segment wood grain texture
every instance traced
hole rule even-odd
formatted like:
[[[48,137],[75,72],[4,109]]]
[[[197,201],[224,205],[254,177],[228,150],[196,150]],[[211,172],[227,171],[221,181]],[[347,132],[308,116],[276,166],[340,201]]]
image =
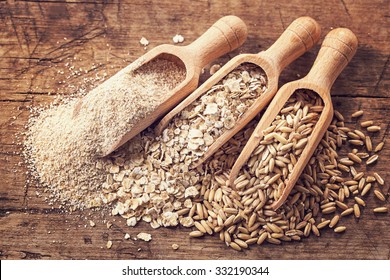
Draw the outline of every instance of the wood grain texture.
[[[365,111],[364,120],[374,119],[383,129],[373,140],[375,144],[389,136],[390,100],[389,82],[388,1],[349,1],[311,1],[283,0],[276,3],[272,1],[171,1],[167,0],[153,1],[18,1],[0,1],[0,236],[0,259],[263,259],[390,259],[389,214],[381,215],[372,213],[373,208],[380,205],[371,193],[367,200],[367,205],[359,221],[350,216],[344,222],[348,230],[343,234],[336,234],[329,230],[324,231],[320,238],[312,237],[301,242],[285,244],[279,246],[268,244],[239,253],[225,247],[217,238],[189,239],[187,229],[165,229],[153,230],[145,223],[129,229],[122,218],[114,218],[97,211],[70,213],[64,213],[54,205],[48,205],[44,200],[44,195],[37,197],[35,192],[43,190],[26,186],[26,170],[22,163],[20,139],[17,135],[23,131],[29,114],[27,106],[47,104],[54,98],[47,93],[71,94],[75,89],[70,85],[83,83],[83,78],[101,76],[105,73],[110,76],[146,52],[138,42],[143,35],[151,42],[148,49],[164,43],[170,43],[175,33],[181,33],[189,43],[202,34],[211,24],[224,15],[233,14],[242,18],[248,26],[249,36],[243,47],[219,59],[219,63],[224,63],[239,52],[254,53],[269,47],[289,24],[297,17],[307,15],[317,20],[322,27],[322,37],[333,27],[349,27],[359,38],[359,48],[354,58],[335,83],[332,89],[333,106],[347,117],[347,123],[351,121],[350,114],[359,108]],[[319,45],[291,65],[282,73],[280,85],[307,74],[319,50]],[[386,181],[385,187],[388,193],[390,148],[387,143],[380,155],[379,163],[367,168],[379,172]],[[150,242],[123,240],[126,231],[134,236],[141,231],[151,233],[154,239]],[[109,229],[102,223],[104,219],[113,220],[114,225]],[[108,239],[113,241],[113,247],[109,250],[104,247]],[[175,251],[170,247],[174,243],[180,244],[180,249]],[[88,224],[89,218],[97,223],[92,229]],[[74,69],[82,69],[81,74],[71,74]],[[76,66],[72,71],[67,63]],[[201,81],[207,77],[207,70]]]

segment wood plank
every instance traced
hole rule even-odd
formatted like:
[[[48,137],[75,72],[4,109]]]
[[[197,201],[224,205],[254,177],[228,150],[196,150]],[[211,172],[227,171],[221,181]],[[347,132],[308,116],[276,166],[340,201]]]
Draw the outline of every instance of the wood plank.
[[[124,219],[108,215],[109,209],[102,211],[64,213],[54,205],[45,203],[43,189],[32,186],[25,188],[26,170],[21,155],[20,135],[23,131],[29,115],[28,107],[49,104],[56,94],[71,95],[88,81],[87,89],[102,81],[105,74],[109,77],[145,52],[138,40],[144,35],[150,42],[148,49],[163,43],[170,43],[176,33],[183,34],[187,44],[195,39],[220,17],[229,14],[240,16],[248,25],[249,35],[247,42],[240,49],[218,59],[221,64],[240,52],[253,53],[266,49],[297,16],[308,15],[316,19],[323,27],[322,38],[332,28],[340,26],[349,27],[357,34],[360,44],[357,54],[336,82],[332,90],[334,106],[347,117],[346,124],[351,123],[350,114],[359,108],[365,110],[364,120],[372,119],[383,128],[373,139],[375,144],[389,137],[390,99],[389,82],[389,51],[387,26],[390,21],[386,9],[387,1],[312,1],[308,4],[298,0],[266,1],[167,1],[133,1],[71,1],[0,1],[0,101],[0,214],[1,224],[0,259],[7,259],[314,259],[390,259],[390,236],[387,232],[390,225],[388,215],[373,214],[372,209],[379,205],[370,193],[361,219],[347,218],[344,223],[348,228],[345,234],[338,235],[329,230],[325,231],[320,238],[311,237],[303,242],[285,244],[278,246],[268,244],[240,253],[230,250],[215,237],[192,239],[188,237],[188,229],[165,229],[153,230],[146,224],[142,223],[134,228],[126,227]],[[316,46],[313,50],[302,56],[283,72],[280,84],[305,76],[311,66],[320,46]],[[377,164],[367,168],[368,172],[378,171],[386,181],[390,181],[389,170],[390,150],[387,143]],[[123,239],[125,231],[134,236],[140,232],[151,232],[154,238],[150,243]],[[101,222],[105,219],[114,221],[110,230]],[[113,240],[113,247],[109,250],[105,248],[106,240]],[[174,243],[180,244],[180,249],[176,252],[170,247]],[[87,224],[90,219],[97,223],[93,229]],[[206,68],[203,81],[209,76]],[[389,185],[384,190],[388,195]],[[375,11],[375,16],[368,12]]]
[[[21,91],[43,89],[53,85],[48,83],[48,79],[42,79],[50,68],[55,68],[55,64],[77,55],[85,63],[79,62],[80,67],[93,63],[105,63],[122,67],[127,63],[118,64],[121,59],[131,61],[145,52],[138,42],[141,36],[147,36],[151,43],[149,49],[159,44],[171,42],[171,37],[177,32],[181,32],[189,42],[196,38],[219,16],[237,11],[235,14],[242,17],[251,29],[248,40],[241,51],[256,52],[269,46],[292,20],[299,15],[306,14],[316,18],[323,27],[323,37],[330,27],[347,26],[357,34],[360,44],[358,52],[351,64],[336,83],[335,88],[345,95],[378,96],[389,95],[387,66],[388,60],[388,34],[384,28],[378,28],[381,22],[386,23],[385,10],[380,8],[386,3],[381,1],[367,3],[355,2],[350,4],[349,15],[345,13],[345,9],[340,2],[331,1],[321,4],[317,3],[300,5],[298,1],[284,1],[274,7],[272,3],[261,3],[245,10],[246,5],[234,2],[226,5],[219,2],[211,3],[209,8],[203,0],[193,7],[193,11],[208,11],[195,16],[190,11],[178,14],[180,7],[171,4],[164,8],[157,4],[146,13],[140,11],[140,6],[135,4],[121,5],[119,10],[117,5],[60,3],[17,2],[14,6],[4,4],[4,19],[7,29],[0,38],[2,44],[10,44],[1,53],[10,66],[2,67],[6,78],[8,73],[13,75],[17,72],[24,78],[34,74],[31,84],[24,85],[12,80],[8,83],[7,91],[15,91],[19,87]],[[308,71],[318,49],[318,45],[310,54],[299,59],[285,74],[295,73],[302,76]],[[371,19],[365,12],[366,9],[379,11],[373,20],[375,24],[370,23]],[[61,28],[61,19],[73,18],[65,28]],[[199,22],[203,24],[194,28],[190,22]],[[166,13],[157,13],[154,9],[162,9]],[[359,18],[359,22],[350,20],[352,16]],[[18,71],[6,71],[14,66]],[[290,80],[283,74],[282,81]],[[363,75],[365,79],[354,79]],[[20,62],[26,66],[20,68]],[[177,30],[177,26],[181,26],[181,30]],[[60,64],[58,69],[64,69]],[[10,16],[5,13],[8,9]],[[191,17],[191,21],[184,20]],[[383,86],[376,85],[383,82]],[[56,76],[55,83],[59,80]],[[315,4],[322,8],[316,8]],[[350,92],[351,87],[354,91]]]

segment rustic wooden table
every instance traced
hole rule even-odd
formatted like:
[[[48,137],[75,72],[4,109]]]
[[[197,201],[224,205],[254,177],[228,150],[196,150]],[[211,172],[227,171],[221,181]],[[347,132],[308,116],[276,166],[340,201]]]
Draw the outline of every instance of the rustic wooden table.
[[[38,1],[34,0],[26,1],[7,0],[0,2],[0,173],[0,259],[390,259],[389,215],[374,215],[371,210],[378,205],[371,194],[367,201],[368,205],[361,219],[348,218],[344,223],[349,228],[345,234],[336,234],[329,230],[324,232],[320,238],[311,237],[300,242],[285,244],[279,246],[268,244],[239,253],[228,248],[216,238],[192,239],[188,238],[188,229],[161,229],[154,231],[146,223],[129,229],[122,218],[116,218],[113,227],[106,229],[101,212],[65,214],[54,205],[48,205],[44,200],[44,195],[37,196],[36,192],[41,190],[30,186],[26,187],[26,170],[22,163],[20,139],[16,135],[24,130],[29,113],[28,106],[50,103],[54,96],[47,93],[69,94],[74,90],[71,85],[82,85],[85,78],[96,80],[96,76],[111,75],[145,52],[138,42],[143,35],[151,41],[148,49],[163,43],[170,43],[176,33],[182,34],[187,42],[191,42],[223,15],[234,14],[242,18],[248,25],[249,38],[242,48],[219,59],[222,63],[240,52],[257,52],[270,46],[292,20],[303,15],[308,15],[316,19],[323,27],[322,38],[333,27],[347,27],[353,30],[359,38],[359,48],[353,60],[336,82],[332,90],[334,107],[348,116],[357,109],[365,110],[365,118],[374,120],[382,126],[382,132],[373,140],[377,143],[389,135],[390,102],[389,79],[389,3],[385,0],[366,1],[358,0],[303,1],[293,0],[271,1],[172,1],[168,0],[150,1],[68,1],[60,0]],[[306,74],[313,62],[319,45],[295,62],[282,73],[281,84]],[[378,171],[389,182],[390,147],[386,144],[378,163],[369,169]],[[123,236],[126,231],[132,235],[142,231],[151,232],[154,238],[151,242],[135,241],[124,241]],[[113,240],[113,247],[109,250],[104,247],[108,239]],[[92,229],[87,222],[90,218],[98,223]],[[174,243],[180,244],[180,249],[175,251],[170,247]]]

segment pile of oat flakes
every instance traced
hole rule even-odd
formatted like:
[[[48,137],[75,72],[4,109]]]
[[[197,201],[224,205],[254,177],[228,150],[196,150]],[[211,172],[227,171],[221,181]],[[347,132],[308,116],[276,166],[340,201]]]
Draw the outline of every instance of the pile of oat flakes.
[[[101,161],[100,167],[106,166],[106,170],[110,172],[104,185],[104,189],[108,188],[108,193],[103,199],[104,203],[116,200],[116,205],[112,212],[128,219],[128,225],[134,226],[138,220],[142,220],[150,223],[153,228],[157,228],[161,226],[175,226],[179,223],[187,227],[193,226],[193,219],[180,217],[189,212],[195,200],[199,198],[199,193],[203,184],[202,175],[208,173],[200,167],[196,170],[189,169],[190,165],[201,157],[214,140],[226,130],[231,128],[244,112],[243,108],[248,108],[266,88],[266,84],[263,72],[252,65],[240,67],[225,77],[219,84],[214,86],[205,94],[185,109],[172,120],[161,136],[155,136],[151,130],[144,132],[113,154],[113,161]]]

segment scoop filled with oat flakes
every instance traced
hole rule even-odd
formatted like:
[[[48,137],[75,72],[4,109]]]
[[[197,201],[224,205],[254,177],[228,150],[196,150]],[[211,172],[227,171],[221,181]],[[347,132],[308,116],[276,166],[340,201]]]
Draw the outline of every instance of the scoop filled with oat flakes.
[[[331,31],[325,38],[316,60],[308,75],[301,79],[284,85],[278,92],[262,116],[256,128],[233,166],[229,180],[229,185],[237,189],[241,188],[238,176],[240,170],[249,172],[259,180],[257,187],[267,192],[268,197],[274,201],[271,206],[275,211],[284,203],[321,140],[333,118],[333,107],[330,94],[330,90],[335,80],[355,54],[357,47],[357,38],[349,29],[339,28]]]
[[[247,35],[247,29],[245,23],[239,18],[235,16],[225,16],[219,20],[194,42],[187,46],[161,45],[154,48],[90,92],[76,104],[73,114],[73,119],[79,121],[80,117],[86,115],[93,116],[98,121],[94,124],[93,131],[101,141],[95,152],[96,156],[106,156],[149,126],[157,119],[167,112],[197,87],[202,68],[207,64],[220,56],[233,50],[242,45]]]
[[[188,149],[195,152],[198,159],[192,163],[192,167],[197,167],[211,156],[248,123],[268,104],[277,91],[280,73],[285,67],[312,47],[318,42],[320,35],[320,27],[316,21],[309,17],[301,17],[292,22],[280,37],[268,50],[255,54],[241,54],[232,59],[182,102],[166,115],[156,127],[156,134],[160,135],[172,120],[176,122],[178,119],[190,120]],[[177,114],[182,116],[176,119]]]

